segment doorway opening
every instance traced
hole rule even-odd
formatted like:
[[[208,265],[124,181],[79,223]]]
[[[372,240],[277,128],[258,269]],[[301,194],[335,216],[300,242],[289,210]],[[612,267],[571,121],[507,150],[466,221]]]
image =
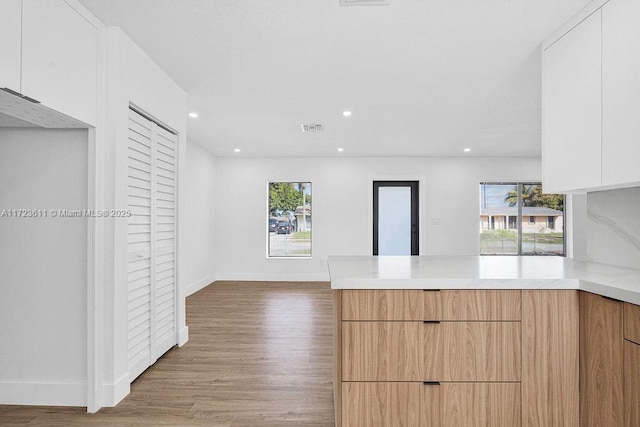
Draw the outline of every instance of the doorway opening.
[[[419,255],[419,216],[418,181],[373,181],[373,255],[387,255],[391,256],[410,255]]]

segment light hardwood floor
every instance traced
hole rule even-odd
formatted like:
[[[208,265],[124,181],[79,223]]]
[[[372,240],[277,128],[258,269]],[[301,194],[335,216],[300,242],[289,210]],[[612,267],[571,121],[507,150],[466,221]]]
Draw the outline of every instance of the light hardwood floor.
[[[206,426],[218,427],[291,426],[333,426],[332,367],[332,297],[329,283],[217,282],[187,299],[187,319],[191,339],[184,347],[172,349],[132,384],[131,393],[116,408],[104,408],[95,415],[86,414],[82,408],[15,406],[0,406],[0,426]]]

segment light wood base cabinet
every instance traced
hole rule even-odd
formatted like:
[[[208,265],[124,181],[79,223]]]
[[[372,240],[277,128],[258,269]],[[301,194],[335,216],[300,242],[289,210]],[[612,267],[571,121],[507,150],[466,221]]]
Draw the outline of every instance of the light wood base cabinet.
[[[523,404],[523,425],[532,426],[579,426],[579,369],[578,365],[579,353],[579,296],[576,290],[524,290],[523,295],[523,319],[522,323],[523,333],[523,375],[522,382]]]
[[[601,426],[614,427],[623,425],[623,302],[617,301],[587,292],[580,292],[580,426]]]
[[[364,426],[371,427],[404,426],[578,426],[579,414],[578,396],[579,390],[579,296],[576,290],[449,290],[435,291],[405,290],[346,290],[335,292],[335,392],[336,423],[338,427]]]
[[[406,426],[569,426],[640,427],[640,307],[586,292],[570,290],[480,291],[335,291],[335,395],[336,423],[338,427],[365,426],[369,427]]]
[[[348,290],[336,292],[335,309],[335,371],[336,425],[376,427],[399,426],[519,426],[521,422],[521,291],[465,290],[430,291],[412,290]]]

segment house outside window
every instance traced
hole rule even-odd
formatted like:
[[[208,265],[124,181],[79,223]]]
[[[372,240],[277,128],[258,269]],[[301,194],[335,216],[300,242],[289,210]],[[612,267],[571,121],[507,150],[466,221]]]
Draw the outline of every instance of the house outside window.
[[[564,224],[564,196],[556,194],[543,194],[541,183],[490,183],[486,182],[480,184],[480,255],[565,255]]]

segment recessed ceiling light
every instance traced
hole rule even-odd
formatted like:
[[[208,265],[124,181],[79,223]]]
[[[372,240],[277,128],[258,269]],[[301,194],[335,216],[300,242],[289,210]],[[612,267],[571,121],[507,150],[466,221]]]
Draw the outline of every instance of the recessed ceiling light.
[[[234,152],[239,153],[241,150],[239,148],[235,148],[234,151]]]
[[[343,116],[348,117],[352,115],[352,112],[350,111],[345,111],[341,114],[343,114]]]
[[[189,115],[189,117],[194,118],[198,118],[198,114],[195,112],[191,112],[187,115]]]
[[[344,150],[345,149],[341,147],[336,150],[339,152],[343,152]]]
[[[466,148],[465,147],[464,152],[470,152],[471,150],[471,148]]]

